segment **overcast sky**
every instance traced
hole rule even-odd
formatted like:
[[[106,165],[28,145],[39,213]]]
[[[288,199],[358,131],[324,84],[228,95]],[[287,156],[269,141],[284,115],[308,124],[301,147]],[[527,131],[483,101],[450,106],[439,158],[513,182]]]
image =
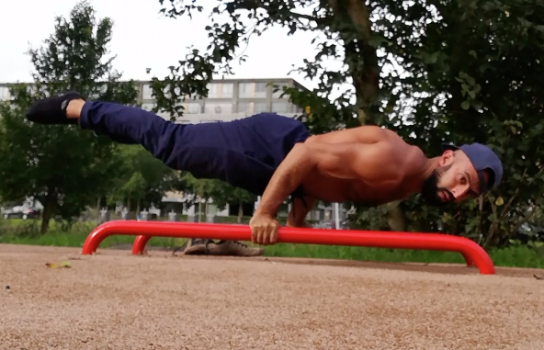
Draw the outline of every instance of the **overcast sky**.
[[[149,79],[153,75],[164,77],[167,73],[167,66],[173,65],[187,53],[186,47],[193,45],[204,49],[209,42],[204,28],[208,23],[208,12],[190,20],[187,16],[180,19],[169,19],[158,13],[160,5],[158,0],[95,0],[91,2],[99,18],[110,17],[114,22],[113,38],[110,49],[117,57],[114,64],[116,69],[120,70],[126,79]],[[31,72],[32,68],[29,58],[25,53],[29,48],[38,46],[54,31],[54,18],[59,15],[68,16],[69,12],[78,1],[74,0],[26,0],[17,5],[12,1],[0,1],[0,82],[31,81]],[[276,28],[270,30],[260,37],[254,37],[244,53],[250,57],[242,66],[235,65],[235,78],[286,78],[293,65],[300,65],[303,59],[314,55],[314,47],[309,43],[315,34],[301,33],[288,37],[284,29]],[[312,82],[303,80],[300,75],[290,76],[309,88],[313,88]],[[152,68],[152,75],[146,74],[146,68]],[[203,3],[215,1],[198,1]]]

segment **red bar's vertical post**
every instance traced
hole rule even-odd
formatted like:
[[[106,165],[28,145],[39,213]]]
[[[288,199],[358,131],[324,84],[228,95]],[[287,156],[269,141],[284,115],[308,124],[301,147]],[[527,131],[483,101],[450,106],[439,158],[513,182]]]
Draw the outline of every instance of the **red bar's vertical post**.
[[[477,266],[476,263],[472,260],[471,256],[465,253],[461,253],[463,256],[465,260],[467,266],[470,267],[475,267]]]
[[[144,253],[146,245],[149,241],[151,238],[151,236],[138,235],[140,236],[137,236],[134,242],[132,252],[133,255],[139,255]]]

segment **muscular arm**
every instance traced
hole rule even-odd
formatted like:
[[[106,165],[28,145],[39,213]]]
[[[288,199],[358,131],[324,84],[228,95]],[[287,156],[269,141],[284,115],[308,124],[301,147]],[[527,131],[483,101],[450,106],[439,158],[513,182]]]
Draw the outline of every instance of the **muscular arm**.
[[[352,143],[339,143],[335,144],[323,143],[303,143],[295,145],[284,161],[280,165],[271,179],[263,195],[256,214],[264,214],[274,216],[284,199],[298,187],[309,174],[316,171],[328,176],[341,179],[359,179],[368,183],[378,185],[388,182],[398,180],[398,156],[389,142],[385,139],[370,144]]]

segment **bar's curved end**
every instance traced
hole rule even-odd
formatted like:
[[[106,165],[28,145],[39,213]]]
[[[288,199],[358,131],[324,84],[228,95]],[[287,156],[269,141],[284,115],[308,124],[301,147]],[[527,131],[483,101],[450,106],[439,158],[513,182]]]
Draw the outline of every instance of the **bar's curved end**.
[[[117,225],[116,221],[111,221],[99,225],[91,232],[84,243],[82,250],[82,255],[90,255],[96,252],[97,248],[102,242],[107,237],[112,234],[111,232]]]
[[[475,242],[465,237],[457,237],[464,241],[460,252],[464,257],[468,266],[474,266],[478,267],[480,274],[494,274],[496,273],[494,264],[491,258],[484,248]]]

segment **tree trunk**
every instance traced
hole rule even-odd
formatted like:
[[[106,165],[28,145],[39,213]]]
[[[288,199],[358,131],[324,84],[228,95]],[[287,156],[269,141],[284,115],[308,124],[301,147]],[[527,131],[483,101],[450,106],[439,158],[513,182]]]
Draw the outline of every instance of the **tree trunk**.
[[[380,68],[378,62],[377,50],[370,42],[373,34],[371,28],[370,13],[364,1],[356,0],[340,1],[328,0],[334,10],[335,16],[339,18],[341,22],[350,24],[356,29],[357,33],[355,38],[352,37],[352,32],[346,33],[339,29],[340,37],[344,40],[345,62],[348,65],[355,89],[358,119],[361,125],[370,124],[379,124],[378,117],[374,115],[373,110],[378,110],[375,104],[379,89],[379,80]],[[364,64],[360,66],[361,57]]]
[[[198,221],[200,224],[201,220],[201,208],[202,204],[201,202],[201,198],[199,195],[198,200]]]
[[[48,230],[50,221],[54,215],[56,208],[57,203],[55,190],[51,185],[47,190],[47,194],[44,201],[43,206],[42,218],[40,230],[40,234],[46,234]]]
[[[243,206],[241,202],[239,202],[238,213],[238,218],[237,222],[240,223],[242,222],[243,212]]]
[[[358,35],[355,39],[350,38],[340,31],[340,35],[345,42],[345,61],[348,65],[355,89],[357,114],[360,125],[372,125],[381,124],[378,115],[373,111],[377,111],[376,101],[379,91],[379,80],[380,70],[376,48],[370,42],[373,34],[371,29],[370,12],[364,1],[356,0],[341,1],[333,0],[328,0],[332,7],[339,18],[357,28]],[[405,227],[405,215],[398,203],[392,203],[392,205],[388,205],[388,223],[391,228],[396,231],[404,231]],[[360,62],[362,57],[363,65],[356,64],[356,62]]]
[[[98,224],[100,221],[100,211],[101,197],[98,197],[96,207],[96,217]]]

